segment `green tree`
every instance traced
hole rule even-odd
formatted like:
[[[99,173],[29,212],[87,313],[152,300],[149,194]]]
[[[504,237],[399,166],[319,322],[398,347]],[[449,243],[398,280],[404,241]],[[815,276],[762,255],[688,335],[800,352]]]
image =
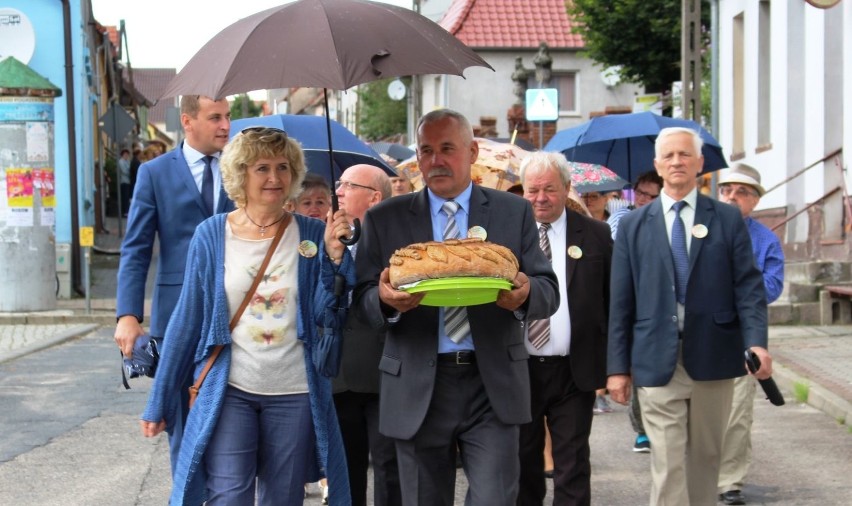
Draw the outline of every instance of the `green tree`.
[[[240,119],[246,117],[255,117],[260,116],[262,111],[261,107],[251,100],[247,94],[237,95],[231,103],[230,107],[231,119]],[[244,116],[243,113],[243,101],[247,102],[248,115]]]
[[[576,22],[573,31],[582,35],[585,41],[587,56],[606,66],[621,65],[621,77],[626,81],[643,84],[648,92],[655,93],[670,91],[672,81],[680,81],[681,35],[681,0],[575,0],[567,3],[568,12]],[[709,33],[709,5],[707,0],[702,0],[702,33]]]
[[[357,134],[368,141],[375,141],[395,135],[405,133],[407,129],[407,113],[406,100],[394,100],[389,97],[387,91],[388,85],[392,79],[386,79],[368,83],[360,86],[357,91],[360,109]],[[408,85],[408,79],[402,80]]]

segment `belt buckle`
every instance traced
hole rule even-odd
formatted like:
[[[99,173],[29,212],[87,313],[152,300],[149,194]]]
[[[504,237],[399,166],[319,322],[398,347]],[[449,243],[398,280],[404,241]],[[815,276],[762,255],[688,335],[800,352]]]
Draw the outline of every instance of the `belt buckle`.
[[[456,353],[456,362],[455,360],[456,365],[470,365],[472,362],[469,361],[469,358],[467,361],[463,361],[465,356],[465,352],[459,351],[457,352]]]

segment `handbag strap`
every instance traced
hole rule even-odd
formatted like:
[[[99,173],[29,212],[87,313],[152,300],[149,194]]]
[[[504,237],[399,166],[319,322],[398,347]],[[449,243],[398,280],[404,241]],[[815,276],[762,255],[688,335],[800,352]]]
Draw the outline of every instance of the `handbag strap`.
[[[282,238],[285,230],[289,224],[292,215],[288,213],[279,227],[277,231],[262,263],[256,274],[251,286],[247,292],[240,306],[234,314],[230,322],[229,329],[233,331],[253,296],[260,282],[263,277],[271,258]],[[207,362],[195,382],[191,388],[197,393],[201,386],[207,374],[225,345],[216,345],[213,350]]]

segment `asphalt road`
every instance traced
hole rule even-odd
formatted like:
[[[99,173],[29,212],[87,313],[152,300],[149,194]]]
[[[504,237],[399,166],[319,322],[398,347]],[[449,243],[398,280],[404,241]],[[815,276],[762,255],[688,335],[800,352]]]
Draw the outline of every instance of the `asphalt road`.
[[[139,433],[137,420],[146,399],[148,380],[134,380],[128,392],[120,384],[119,356],[111,337],[112,329],[103,328],[86,336],[0,365],[0,505],[166,505],[170,486],[166,438],[144,439]],[[753,505],[852,505],[852,433],[815,408],[793,402],[779,409],[757,398],[753,433],[754,461],[749,482],[744,491]],[[626,412],[619,406],[614,413],[595,416],[592,438],[593,500],[594,505],[647,505],[649,479],[648,456],[631,452],[632,436]],[[463,504],[465,481],[460,472],[456,504]],[[317,490],[313,487],[305,505],[320,505]]]

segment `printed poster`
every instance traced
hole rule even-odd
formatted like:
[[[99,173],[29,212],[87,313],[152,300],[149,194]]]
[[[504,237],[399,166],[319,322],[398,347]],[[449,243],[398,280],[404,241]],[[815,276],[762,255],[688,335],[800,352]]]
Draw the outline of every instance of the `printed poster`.
[[[33,186],[32,173],[31,169],[20,169],[8,168],[6,171],[6,186],[7,204],[9,208],[33,208]]]
[[[26,122],[26,140],[27,162],[38,162],[45,163],[49,161],[49,144],[48,140],[49,134],[49,124],[46,122]]]
[[[40,225],[43,226],[51,226],[51,227],[55,225],[55,215],[54,208],[51,207],[49,208],[46,207],[41,209],[40,216]]]
[[[40,190],[42,208],[55,208],[55,174],[53,168],[42,168],[40,169],[32,169],[32,176],[33,186]]]
[[[4,220],[7,227],[34,227],[34,213],[32,208],[9,208],[5,210]]]

